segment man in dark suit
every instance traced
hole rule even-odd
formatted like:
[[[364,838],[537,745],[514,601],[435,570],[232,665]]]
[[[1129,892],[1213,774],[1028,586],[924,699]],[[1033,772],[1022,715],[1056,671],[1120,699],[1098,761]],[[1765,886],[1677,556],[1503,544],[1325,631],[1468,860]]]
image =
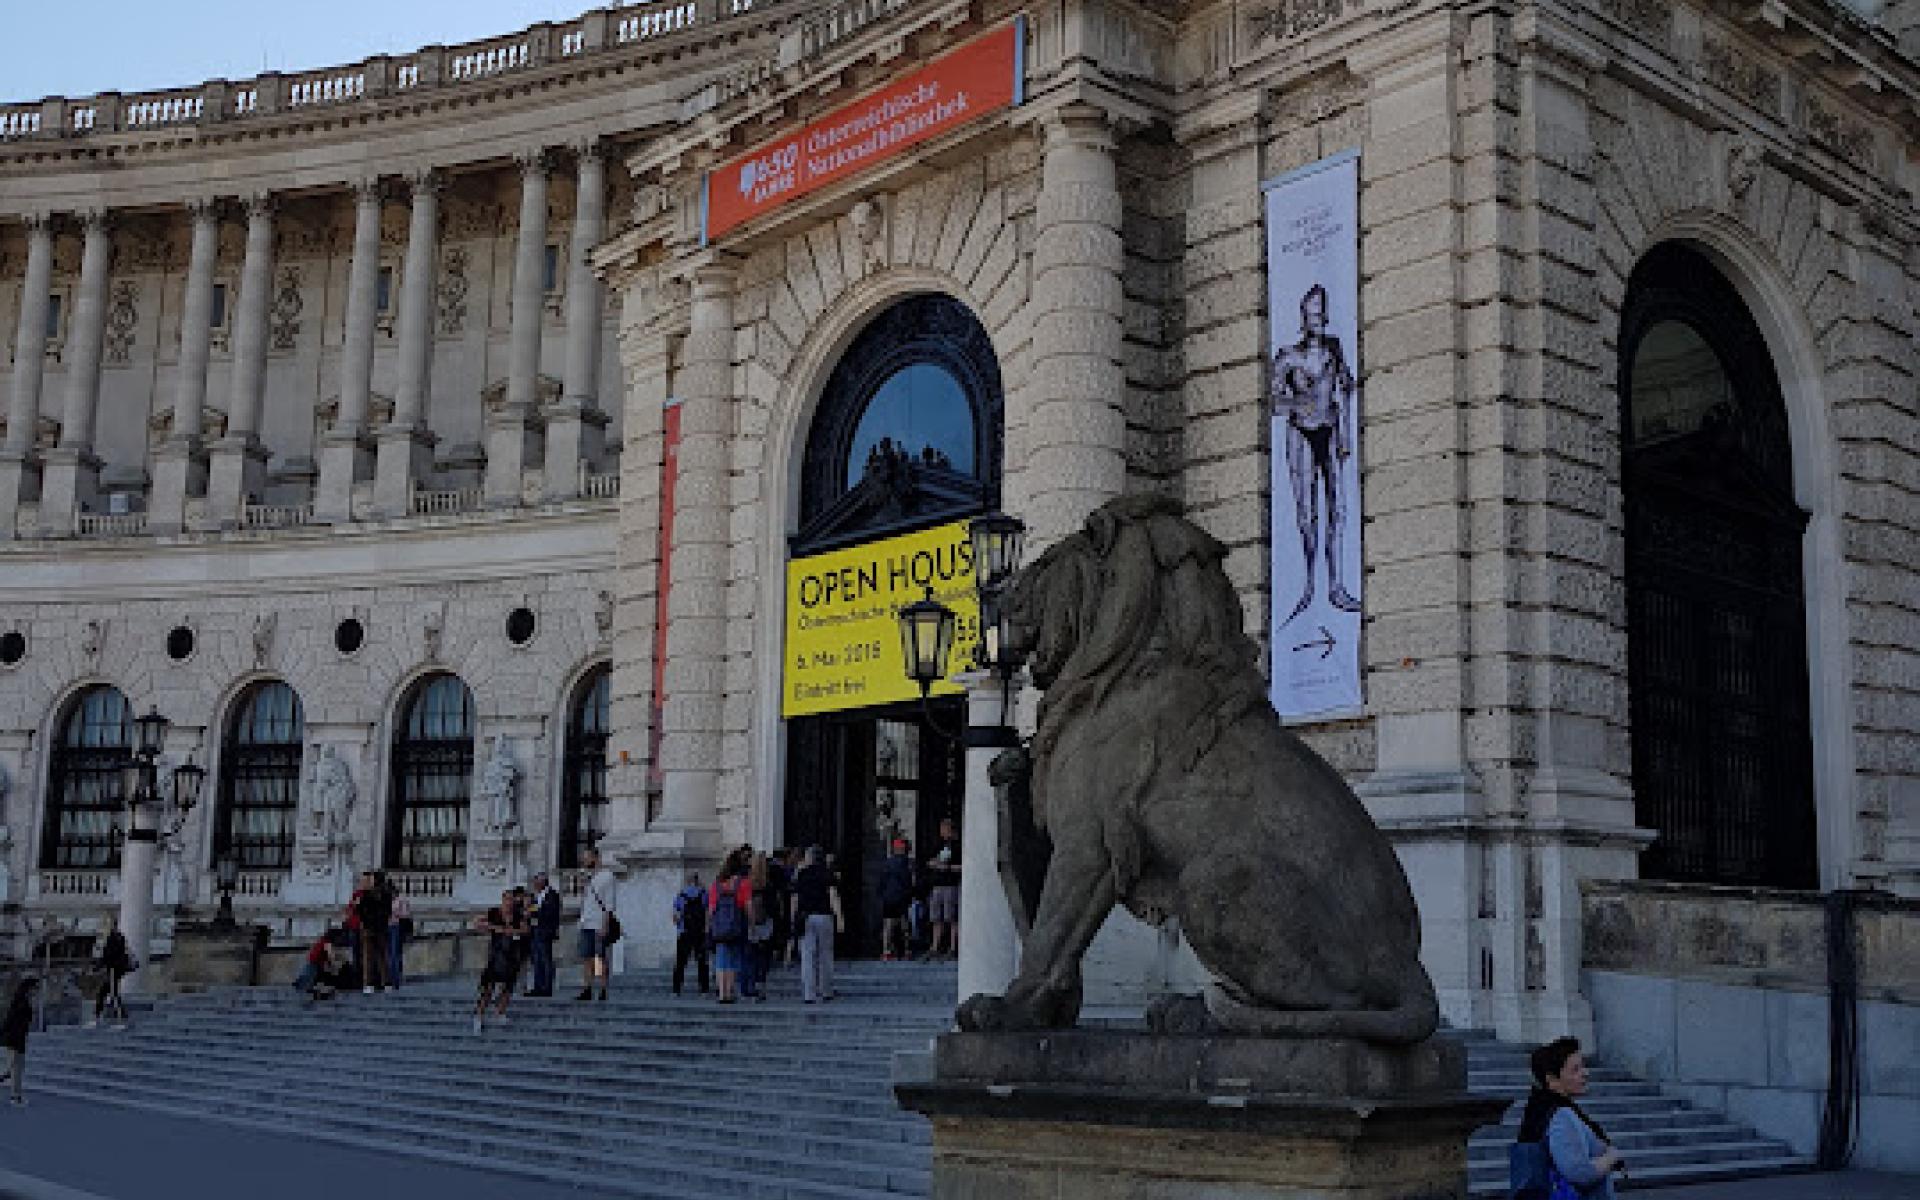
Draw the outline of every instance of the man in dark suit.
[[[532,972],[531,985],[526,994],[530,996],[552,996],[555,981],[554,946],[562,920],[562,903],[559,893],[552,887],[546,873],[539,873],[533,877],[531,948]]]

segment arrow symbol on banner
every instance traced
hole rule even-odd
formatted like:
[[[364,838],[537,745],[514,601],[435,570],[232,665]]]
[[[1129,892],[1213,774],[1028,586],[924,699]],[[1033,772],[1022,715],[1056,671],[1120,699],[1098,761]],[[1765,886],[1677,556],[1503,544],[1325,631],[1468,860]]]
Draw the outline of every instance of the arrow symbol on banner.
[[[1311,649],[1315,647],[1322,647],[1322,651],[1319,657],[1324,660],[1329,657],[1336,646],[1337,641],[1324,624],[1318,627],[1321,637],[1294,646],[1293,650],[1297,652]]]

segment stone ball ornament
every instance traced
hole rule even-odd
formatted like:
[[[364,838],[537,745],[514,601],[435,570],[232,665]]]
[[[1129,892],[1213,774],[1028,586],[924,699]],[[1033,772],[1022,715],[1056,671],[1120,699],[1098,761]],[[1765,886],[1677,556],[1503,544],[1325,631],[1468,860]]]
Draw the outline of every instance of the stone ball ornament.
[[[1272,706],[1237,594],[1222,567],[1226,549],[1166,497],[1128,496],[1109,502],[1018,574],[1005,594],[1007,636],[1017,639],[1042,698],[1031,746],[1003,754],[993,773],[1002,809],[1002,876],[1025,940],[1020,970],[1004,996],[971,996],[956,1013],[963,1031],[1063,1030],[1076,1024],[1082,997],[1081,960],[1117,902],[1153,924],[1174,919],[1212,979],[1204,995],[1165,997],[1147,1014],[1153,1029],[1170,1033],[1353,1038],[1385,1044],[1416,1044],[1432,1035],[1440,1020],[1434,988],[1419,958],[1421,930],[1413,894],[1393,849],[1341,775],[1282,724]]]

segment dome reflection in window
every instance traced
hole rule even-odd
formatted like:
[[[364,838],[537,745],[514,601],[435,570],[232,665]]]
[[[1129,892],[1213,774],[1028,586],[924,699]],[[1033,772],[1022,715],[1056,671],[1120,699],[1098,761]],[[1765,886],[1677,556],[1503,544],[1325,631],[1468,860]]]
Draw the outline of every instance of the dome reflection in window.
[[[916,461],[926,461],[930,456],[941,465],[969,476],[975,472],[974,423],[973,411],[958,381],[946,369],[927,363],[915,363],[893,374],[875,391],[860,419],[846,459],[848,486],[856,485],[866,472],[869,461],[884,440]]]
[[[1635,351],[1630,382],[1630,407],[1633,441],[1648,444],[1695,433],[1717,415],[1725,415],[1734,405],[1733,391],[1722,362],[1710,344],[1691,325],[1669,319],[1656,324],[1643,335]]]

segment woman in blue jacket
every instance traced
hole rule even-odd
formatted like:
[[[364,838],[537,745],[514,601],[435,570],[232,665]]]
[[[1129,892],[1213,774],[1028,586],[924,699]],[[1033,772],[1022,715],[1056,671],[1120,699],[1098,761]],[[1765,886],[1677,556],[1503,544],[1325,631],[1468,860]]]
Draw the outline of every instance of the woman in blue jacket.
[[[1614,1200],[1613,1174],[1624,1170],[1624,1159],[1611,1145],[1603,1128],[1576,1103],[1588,1088],[1588,1073],[1578,1040],[1566,1036],[1535,1049],[1530,1056],[1530,1069],[1536,1083],[1527,1101],[1518,1138],[1520,1142],[1545,1142],[1553,1169],[1582,1200]],[[1554,1197],[1566,1194],[1556,1187]]]

